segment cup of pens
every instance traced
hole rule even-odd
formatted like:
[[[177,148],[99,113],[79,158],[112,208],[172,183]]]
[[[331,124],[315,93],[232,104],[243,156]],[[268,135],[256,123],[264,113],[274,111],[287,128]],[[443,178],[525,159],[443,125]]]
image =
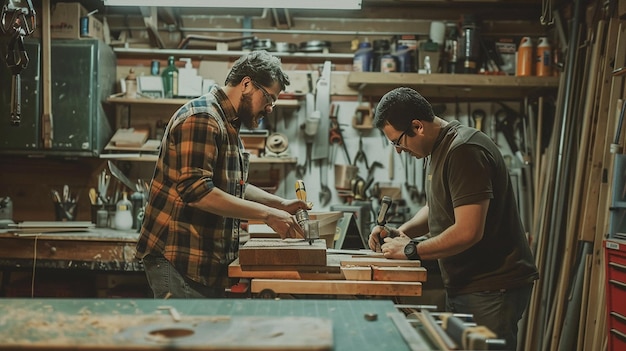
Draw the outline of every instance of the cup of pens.
[[[55,212],[55,221],[75,221],[76,219],[78,204],[78,196],[73,196],[70,192],[68,184],[63,186],[62,195],[57,190],[53,189],[52,192],[53,201]]]

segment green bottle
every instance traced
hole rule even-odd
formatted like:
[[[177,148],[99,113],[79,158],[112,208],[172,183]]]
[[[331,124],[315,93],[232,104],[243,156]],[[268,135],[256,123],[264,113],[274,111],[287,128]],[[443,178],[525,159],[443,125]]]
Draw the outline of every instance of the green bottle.
[[[164,98],[172,98],[178,96],[178,70],[174,63],[174,56],[168,56],[168,63],[167,67],[163,70],[161,75],[163,82]]]

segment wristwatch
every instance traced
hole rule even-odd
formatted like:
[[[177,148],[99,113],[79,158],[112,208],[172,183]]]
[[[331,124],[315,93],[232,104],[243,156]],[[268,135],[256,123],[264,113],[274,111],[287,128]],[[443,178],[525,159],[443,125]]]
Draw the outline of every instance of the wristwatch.
[[[404,247],[404,253],[408,260],[421,260],[421,258],[417,251],[417,245],[415,242],[411,241]]]

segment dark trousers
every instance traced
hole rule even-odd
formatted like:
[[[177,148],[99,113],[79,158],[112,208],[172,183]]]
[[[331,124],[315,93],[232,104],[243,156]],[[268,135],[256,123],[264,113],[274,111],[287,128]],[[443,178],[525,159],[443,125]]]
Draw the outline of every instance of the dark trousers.
[[[144,268],[148,282],[153,292],[155,299],[172,298],[219,298],[224,297],[225,293],[224,288],[220,286],[219,288],[215,287],[206,286],[192,280],[180,274],[170,262],[166,258],[161,255],[155,255],[149,254],[143,258]]]
[[[505,289],[493,291],[486,291],[455,296],[453,297],[447,296],[446,308],[449,312],[460,313],[468,313],[473,314],[474,320],[478,325],[487,327],[496,334],[497,338],[506,340],[506,350],[516,350],[517,346],[518,323],[526,309],[530,300],[532,289],[532,285],[512,289]]]

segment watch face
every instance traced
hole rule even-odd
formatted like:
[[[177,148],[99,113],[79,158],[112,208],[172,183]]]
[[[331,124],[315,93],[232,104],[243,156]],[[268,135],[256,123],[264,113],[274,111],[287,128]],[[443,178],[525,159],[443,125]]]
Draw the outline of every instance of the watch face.
[[[404,249],[404,254],[409,258],[415,254],[416,250],[416,246],[415,244],[411,242],[406,245]]]

